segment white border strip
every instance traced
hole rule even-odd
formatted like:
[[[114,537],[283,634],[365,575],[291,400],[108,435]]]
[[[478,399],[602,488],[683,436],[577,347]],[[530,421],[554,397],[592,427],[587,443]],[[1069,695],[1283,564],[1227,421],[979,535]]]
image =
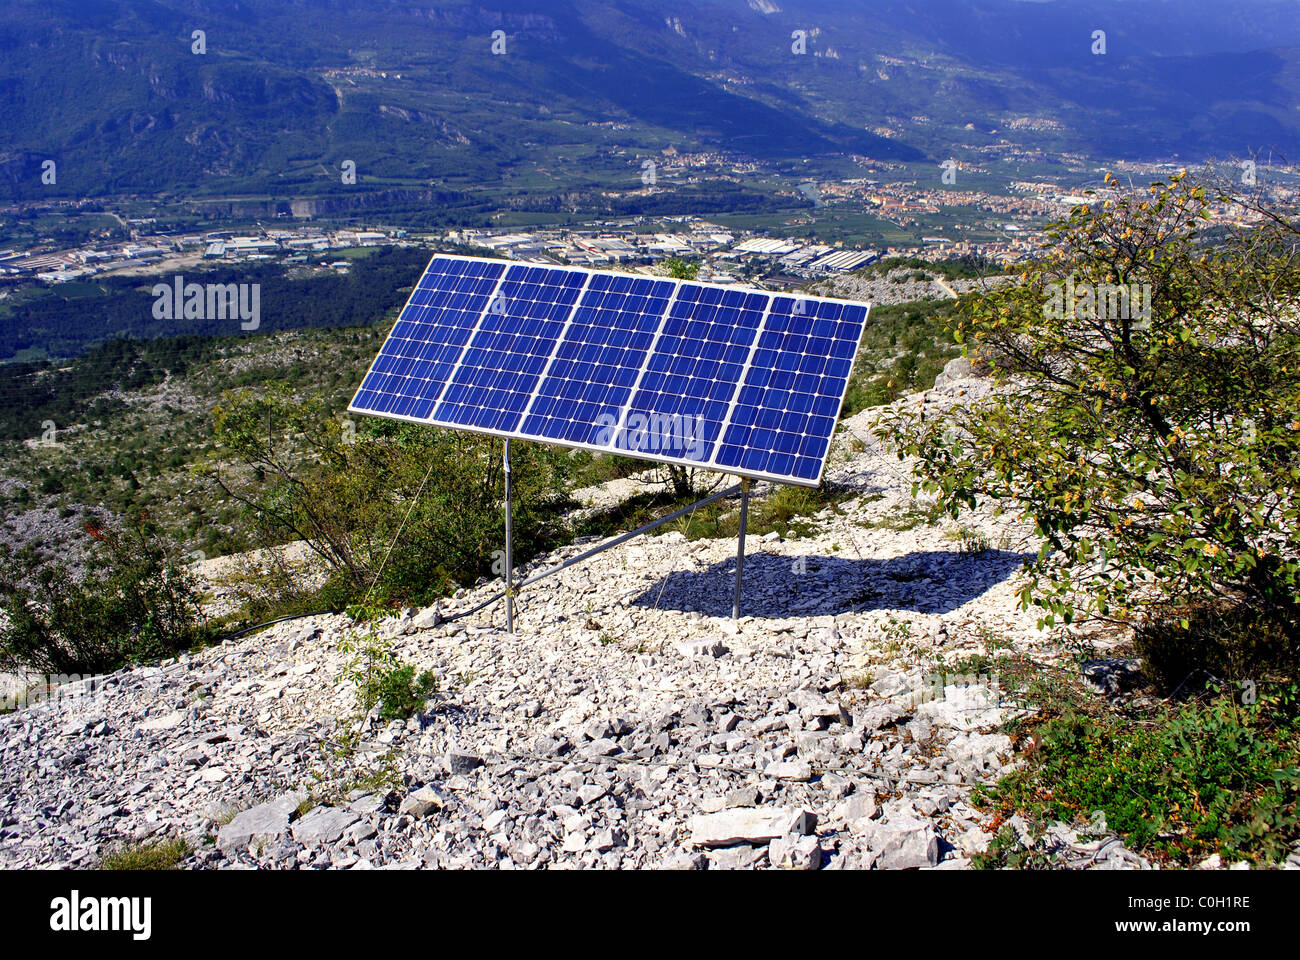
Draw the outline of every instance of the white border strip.
[[[739,400],[739,396],[752,365],[753,358],[759,347],[759,341],[764,331],[777,295],[768,295],[767,304],[760,318],[760,322],[736,383],[733,396],[729,404],[717,437],[712,454],[706,466],[715,466],[726,431],[730,424]]]
[[[569,311],[561,330],[557,336],[555,344],[542,370],[539,374],[537,382],[531,394],[527,405],[520,415],[519,423],[521,427],[531,413],[536,402],[540,395],[540,389],[547,377],[572,325],[577,312],[582,306],[582,301],[588,290],[594,273],[588,272],[585,280],[572,307]]]

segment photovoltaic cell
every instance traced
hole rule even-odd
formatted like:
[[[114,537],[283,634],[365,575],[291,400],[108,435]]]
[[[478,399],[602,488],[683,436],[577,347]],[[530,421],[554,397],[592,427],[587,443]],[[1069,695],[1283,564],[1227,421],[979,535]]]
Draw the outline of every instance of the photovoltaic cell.
[[[771,308],[742,385],[716,460],[718,466],[738,468],[742,471],[790,476],[809,481],[820,476],[867,313],[865,305],[774,296]]]
[[[670,310],[644,376],[629,407],[615,440],[618,450],[660,453],[675,458],[707,463],[711,456],[732,398],[735,393],[770,295],[683,283]]]
[[[868,312],[868,305],[696,283],[560,267],[543,267],[438,255],[433,259],[351,404],[349,410],[504,436],[530,439],[806,485],[818,483]]]

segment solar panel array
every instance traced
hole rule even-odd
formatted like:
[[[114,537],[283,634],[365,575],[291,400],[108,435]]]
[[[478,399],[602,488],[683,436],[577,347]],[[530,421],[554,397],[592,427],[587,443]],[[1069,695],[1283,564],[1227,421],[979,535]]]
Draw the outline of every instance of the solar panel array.
[[[507,437],[534,440],[809,486],[818,484],[868,313],[867,304],[770,293],[689,281],[440,255],[432,259],[351,403],[350,411]]]

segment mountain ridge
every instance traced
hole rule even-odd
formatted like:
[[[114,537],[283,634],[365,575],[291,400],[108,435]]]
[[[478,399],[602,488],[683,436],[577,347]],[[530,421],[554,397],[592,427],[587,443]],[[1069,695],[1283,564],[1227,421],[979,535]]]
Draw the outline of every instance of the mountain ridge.
[[[491,183],[513,175],[527,191],[532,168],[544,164],[569,187],[636,183],[636,158],[675,144],[685,149],[715,149],[790,165],[855,153],[911,164],[989,146],[1001,137],[1035,148],[1147,159],[1300,150],[1300,121],[1293,108],[1300,82],[1300,28],[1279,19],[1283,5],[1260,0],[1220,5],[1188,0],[1162,29],[1163,2],[1124,4],[1103,0],[1074,5],[946,0],[833,5],[814,0],[763,7],[734,0],[708,0],[688,6],[627,0],[582,4],[559,0],[543,12],[512,0],[495,9],[454,1],[434,7],[402,0],[374,3],[361,18],[343,4],[252,0],[198,2],[99,0],[88,5],[13,3],[0,12],[0,139],[0,183],[11,199],[180,191],[206,196],[258,190],[293,196],[336,191],[343,159],[357,162],[362,189],[415,184]],[[1059,121],[1064,129],[1049,137],[1006,130],[1006,117],[1024,114]],[[1091,23],[1109,27],[1107,55],[1090,55]],[[41,164],[51,158],[60,165],[56,184],[41,184]],[[191,53],[195,29],[205,29],[206,54]],[[494,29],[506,33],[504,55],[490,52]],[[794,31],[804,30],[804,57],[792,53]],[[899,128],[890,140],[871,131],[886,125]]]

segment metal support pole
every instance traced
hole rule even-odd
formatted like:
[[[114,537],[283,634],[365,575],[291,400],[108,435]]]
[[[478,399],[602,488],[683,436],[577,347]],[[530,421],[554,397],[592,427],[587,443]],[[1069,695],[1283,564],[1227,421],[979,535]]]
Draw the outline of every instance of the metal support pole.
[[[504,570],[507,632],[512,635],[514,631],[513,547],[512,536],[512,480],[510,458],[510,439],[505,439],[504,444],[503,463],[504,473],[505,549]]]
[[[660,527],[719,500],[733,496],[740,492],[741,486],[737,484],[677,511],[634,530],[615,537],[551,567],[541,571],[523,580],[512,588],[515,594],[537,582],[587,560],[603,552]],[[467,609],[446,617],[439,622],[451,622],[473,614],[501,600],[506,594],[502,591]]]
[[[733,486],[627,533],[622,534],[532,576],[521,582],[517,589],[522,589],[548,577],[641,535],[645,534],[719,500],[733,496],[739,492],[740,485]]]
[[[736,576],[735,595],[733,607],[733,618],[738,620],[741,614],[742,582],[749,500],[750,482],[747,478],[741,480],[741,500],[736,567]]]

